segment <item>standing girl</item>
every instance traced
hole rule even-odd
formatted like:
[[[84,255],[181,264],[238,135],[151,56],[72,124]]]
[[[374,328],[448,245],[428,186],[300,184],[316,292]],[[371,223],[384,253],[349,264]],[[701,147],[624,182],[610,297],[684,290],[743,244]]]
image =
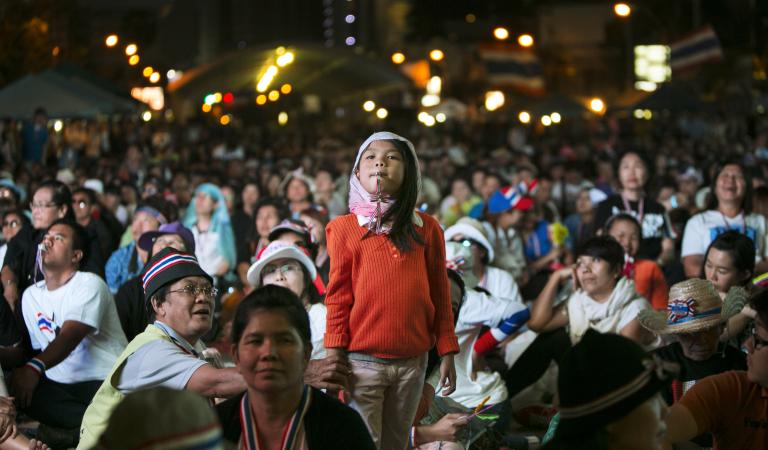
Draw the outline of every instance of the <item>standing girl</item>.
[[[389,132],[379,132],[372,135],[360,146],[350,179],[349,214],[334,219],[327,227],[327,243],[331,264],[326,302],[327,318],[325,344],[328,356],[348,357],[353,371],[351,406],[361,414],[369,429],[378,449],[405,449],[418,404],[425,374],[428,350],[435,344],[441,357],[439,386],[447,396],[455,390],[455,372],[453,356],[459,349],[455,332],[446,272],[444,267],[445,247],[442,232],[437,221],[414,210],[420,186],[420,173],[414,147],[407,139]]]

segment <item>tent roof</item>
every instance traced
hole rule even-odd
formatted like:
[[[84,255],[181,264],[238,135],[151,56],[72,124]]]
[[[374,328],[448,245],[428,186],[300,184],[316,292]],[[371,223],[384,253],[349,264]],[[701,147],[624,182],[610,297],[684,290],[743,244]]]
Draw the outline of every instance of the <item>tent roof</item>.
[[[49,70],[39,74],[29,75],[5,87],[0,93],[0,117],[25,118],[31,116],[34,109],[38,107],[44,107],[51,118],[86,118],[135,110],[137,105],[132,101],[125,99],[79,78],[70,78]]]
[[[390,64],[358,54],[346,49],[331,49],[312,44],[286,45],[286,48],[295,54],[294,62],[280,70],[270,87],[278,86],[289,82],[297,93],[317,95],[322,98],[338,100],[366,93],[381,92],[399,89],[409,86],[409,80]],[[213,91],[254,92],[259,74],[275,56],[275,47],[251,49],[230,53],[211,63],[185,71],[182,77],[169,85],[168,90],[173,94],[202,100],[205,95]]]

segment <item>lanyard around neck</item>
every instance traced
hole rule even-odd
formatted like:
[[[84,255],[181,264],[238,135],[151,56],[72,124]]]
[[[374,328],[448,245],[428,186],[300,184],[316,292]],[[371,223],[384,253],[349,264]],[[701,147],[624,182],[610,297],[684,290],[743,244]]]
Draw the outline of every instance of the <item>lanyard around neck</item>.
[[[238,447],[244,450],[261,450],[263,446],[260,441],[258,432],[252,412],[250,403],[248,399],[248,393],[246,392],[241,400],[240,409],[241,435],[240,444]],[[303,425],[303,419],[309,408],[311,397],[311,389],[305,385],[299,405],[295,413],[285,427],[280,448],[283,450],[292,450],[296,446],[297,437]]]
[[[725,225],[725,228],[729,231],[733,230],[738,231],[740,230],[737,228],[732,228],[730,224],[728,223],[727,218],[722,211],[719,211]],[[746,223],[746,219],[742,212],[739,212],[742,216],[742,224],[741,229],[743,234],[746,234],[747,230]]]
[[[642,228],[643,217],[644,213],[644,197],[640,197],[638,201],[638,210],[635,212],[631,207],[629,201],[622,191],[621,196],[623,202],[624,210],[628,213],[635,216],[637,220],[640,224]]]

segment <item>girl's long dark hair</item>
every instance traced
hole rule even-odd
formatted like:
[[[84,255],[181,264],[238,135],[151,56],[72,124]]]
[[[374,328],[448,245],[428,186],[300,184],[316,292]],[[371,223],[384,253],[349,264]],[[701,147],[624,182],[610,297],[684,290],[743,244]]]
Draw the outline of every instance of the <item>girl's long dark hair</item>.
[[[397,195],[396,202],[382,218],[382,222],[392,222],[392,227],[388,237],[398,250],[402,252],[407,252],[413,250],[413,242],[423,245],[424,241],[417,232],[413,223],[413,216],[419,193],[418,188],[418,179],[419,175],[415,157],[405,142],[393,139],[387,141],[395,146],[403,158],[404,164],[404,175],[403,182]],[[372,232],[367,232],[364,238],[370,236]]]

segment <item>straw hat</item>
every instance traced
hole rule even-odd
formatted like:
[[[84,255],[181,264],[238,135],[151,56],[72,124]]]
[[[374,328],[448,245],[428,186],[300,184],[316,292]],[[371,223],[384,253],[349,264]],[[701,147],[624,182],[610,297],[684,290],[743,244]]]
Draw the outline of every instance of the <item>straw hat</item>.
[[[712,328],[724,322],[729,318],[740,311],[747,302],[747,292],[742,287],[732,287],[723,302],[714,287],[709,281],[700,279],[689,279],[672,286],[670,290],[667,312],[646,310],[639,313],[637,318],[641,325],[647,329],[657,334],[671,334],[692,333]]]

